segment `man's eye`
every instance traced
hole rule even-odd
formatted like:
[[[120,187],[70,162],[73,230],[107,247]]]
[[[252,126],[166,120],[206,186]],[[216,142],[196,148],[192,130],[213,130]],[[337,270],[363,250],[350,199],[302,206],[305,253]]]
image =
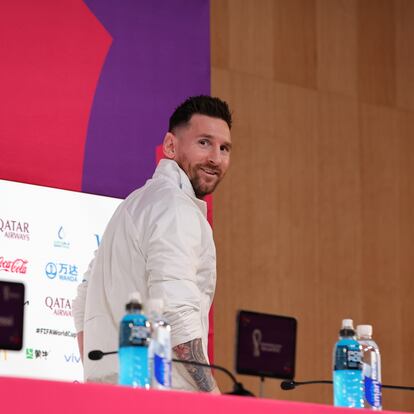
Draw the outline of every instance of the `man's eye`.
[[[202,139],[204,140],[200,140],[199,143],[204,146],[206,146],[208,144],[208,140]]]
[[[223,146],[219,149],[221,149],[221,151],[229,153],[230,152],[230,148],[226,146]]]

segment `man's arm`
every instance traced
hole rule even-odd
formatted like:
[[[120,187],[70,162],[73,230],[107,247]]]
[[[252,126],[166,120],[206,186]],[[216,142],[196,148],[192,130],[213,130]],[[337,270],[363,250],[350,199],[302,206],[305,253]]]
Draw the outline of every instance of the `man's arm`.
[[[77,291],[78,293],[76,298],[72,302],[72,314],[74,321],[75,328],[77,333],[77,338],[78,348],[80,355],[82,363],[84,362],[83,356],[84,346],[83,348],[84,332],[83,333],[84,325],[84,321],[85,305],[88,283],[85,279],[78,287]]]
[[[83,353],[84,349],[83,344],[84,335],[83,331],[84,327],[84,319],[86,299],[88,286],[88,282],[94,262],[96,256],[97,250],[94,253],[94,257],[91,261],[86,272],[83,277],[83,281],[78,285],[76,298],[72,302],[72,313],[74,321],[75,328],[77,333],[77,337],[78,347],[80,354],[83,363]]]
[[[220,394],[220,392],[209,368],[188,364],[184,364],[186,369],[196,384],[199,390],[205,392],[210,392],[216,394]],[[196,361],[202,363],[208,364],[203,352],[202,345],[202,341],[199,337],[191,341],[175,346],[173,349],[178,359],[186,361]]]
[[[80,354],[81,360],[83,363],[83,331],[81,331],[77,333],[77,337],[78,347]]]
[[[192,204],[183,202],[181,198],[173,196],[159,203],[152,209],[148,233],[148,239],[145,243],[147,256],[146,269],[149,297],[164,298],[164,309],[163,316],[171,326],[171,338],[174,354],[179,360],[207,363],[207,358],[204,353],[201,339],[207,334],[203,329],[202,318],[209,316],[202,313],[202,309],[206,311],[205,304],[200,302],[204,296],[200,289],[204,287],[199,285],[197,270],[200,266],[201,256],[205,250],[203,232],[200,217]],[[183,387],[189,389],[196,389],[206,392],[219,393],[210,369],[188,364],[183,364],[185,369],[191,377],[193,387],[186,387],[184,380]],[[178,373],[187,374],[180,368]]]

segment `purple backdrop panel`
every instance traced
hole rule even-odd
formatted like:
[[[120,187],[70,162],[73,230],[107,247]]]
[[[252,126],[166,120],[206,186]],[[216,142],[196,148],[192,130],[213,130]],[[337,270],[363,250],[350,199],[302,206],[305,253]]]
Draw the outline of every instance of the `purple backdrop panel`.
[[[85,149],[82,190],[86,192],[118,197],[124,197],[145,182],[152,174],[155,164],[155,147],[161,143],[168,126],[168,119],[175,107],[189,95],[210,94],[209,0],[84,0],[86,4],[112,37],[113,41],[102,71],[91,112]]]

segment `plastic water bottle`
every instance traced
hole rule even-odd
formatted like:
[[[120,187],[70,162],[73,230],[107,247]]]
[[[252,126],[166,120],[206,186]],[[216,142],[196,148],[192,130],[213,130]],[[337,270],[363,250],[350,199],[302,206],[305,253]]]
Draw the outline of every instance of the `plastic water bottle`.
[[[119,367],[120,371],[119,378],[119,384],[137,387],[149,388],[148,355],[148,348],[150,341],[150,325],[146,317],[142,312],[141,298],[139,292],[134,292],[126,306],[127,313],[123,318],[120,325],[119,350]]]
[[[146,304],[146,312],[150,321],[151,329],[151,338],[152,338],[148,353],[151,382],[151,387],[155,389],[171,389],[172,364],[171,327],[162,317],[163,307],[163,301],[160,299],[149,299]]]
[[[365,407],[375,410],[382,410],[382,405],[381,373],[381,361],[380,352],[378,346],[372,338],[372,325],[357,325],[357,337],[362,349],[363,372],[364,382]]]
[[[353,321],[350,319],[344,319],[342,322],[342,327],[339,333],[339,339],[334,348],[333,365],[334,406],[360,408],[364,408],[364,397],[362,367],[362,354],[360,345],[356,339],[355,332],[353,328]]]

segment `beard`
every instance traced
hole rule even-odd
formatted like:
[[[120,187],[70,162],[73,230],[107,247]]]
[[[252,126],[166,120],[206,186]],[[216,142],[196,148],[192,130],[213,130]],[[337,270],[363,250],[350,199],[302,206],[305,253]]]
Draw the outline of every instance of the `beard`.
[[[197,173],[194,177],[190,178],[190,181],[194,190],[196,197],[200,199],[204,198],[207,195],[213,193],[220,181],[220,179],[218,179],[213,183],[208,184],[204,182],[203,184],[201,177]]]
[[[186,169],[181,163],[179,163],[180,167],[185,171],[189,179],[194,191],[197,198],[201,199],[213,192],[223,177],[221,170],[219,168],[208,165],[197,164],[193,166],[189,165]],[[201,171],[203,168],[216,173],[216,176],[212,175],[211,180],[206,182],[205,177],[205,173]]]

